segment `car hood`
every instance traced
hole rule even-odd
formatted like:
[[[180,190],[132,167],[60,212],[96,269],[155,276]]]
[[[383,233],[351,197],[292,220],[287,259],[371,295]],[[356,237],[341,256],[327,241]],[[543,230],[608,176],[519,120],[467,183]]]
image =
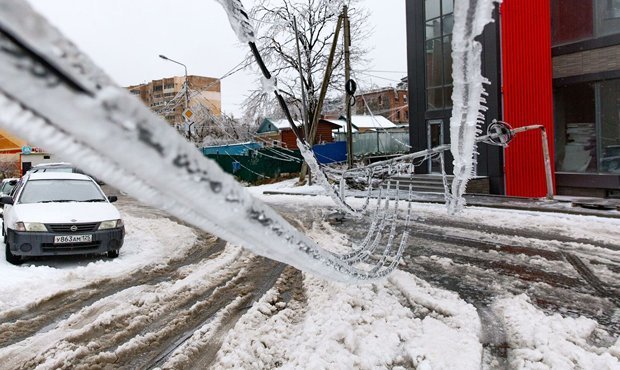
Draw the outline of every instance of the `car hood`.
[[[19,204],[14,206],[15,220],[25,222],[54,223],[79,223],[98,222],[107,220],[120,219],[120,214],[116,208],[112,204],[105,202],[94,203],[90,202],[70,202],[68,203],[49,203]]]

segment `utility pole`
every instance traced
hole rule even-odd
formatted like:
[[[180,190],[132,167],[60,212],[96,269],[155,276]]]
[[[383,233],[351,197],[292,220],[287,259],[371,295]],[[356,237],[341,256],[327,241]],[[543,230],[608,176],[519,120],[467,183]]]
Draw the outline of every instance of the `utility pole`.
[[[330,53],[328,59],[325,73],[322,84],[318,102],[312,117],[313,118],[310,127],[310,133],[307,137],[308,143],[312,145],[318,129],[318,122],[321,114],[329,83],[333,70],[333,63],[339,38],[340,31],[342,27],[343,19],[343,15],[339,16],[335,31]],[[305,161],[302,167],[300,179],[306,178],[307,166]]]
[[[298,68],[300,76],[301,89],[302,97],[303,117],[305,136],[309,143],[312,144],[314,136],[310,136],[311,134],[311,123],[309,122],[307,108],[307,96],[305,86],[305,82],[303,73],[300,44],[299,43],[299,33],[297,25],[296,18],[293,18],[294,29],[296,36],[296,42],[297,56]],[[308,184],[312,186],[312,177],[308,170],[307,164],[305,162],[302,164],[302,168],[300,172],[300,177],[299,181],[303,182],[307,172],[308,174]]]
[[[344,45],[345,79],[347,85],[349,84],[350,78],[350,41],[351,43],[350,34],[350,24],[348,16],[348,7],[345,5],[343,9],[344,31]],[[347,133],[347,163],[350,170],[353,166],[353,150],[352,133],[351,110],[351,94],[347,93],[346,96],[345,101]]]
[[[189,108],[189,89],[188,74],[186,65],[182,63],[172,59],[160,54],[159,56],[160,58],[174,63],[180,65],[184,67],[184,93],[185,97],[184,108],[183,121],[187,124],[188,130],[187,138],[191,140],[191,128],[193,124],[187,116],[186,118],[185,112],[187,112]]]

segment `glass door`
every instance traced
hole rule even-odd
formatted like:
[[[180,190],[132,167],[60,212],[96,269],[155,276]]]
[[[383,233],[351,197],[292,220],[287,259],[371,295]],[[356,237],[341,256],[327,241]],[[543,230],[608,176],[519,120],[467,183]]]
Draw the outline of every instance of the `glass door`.
[[[431,120],[427,122],[427,136],[428,150],[444,144],[443,135],[443,120]],[[439,156],[435,156],[428,161],[429,173],[433,174],[437,174],[441,173],[441,162]]]

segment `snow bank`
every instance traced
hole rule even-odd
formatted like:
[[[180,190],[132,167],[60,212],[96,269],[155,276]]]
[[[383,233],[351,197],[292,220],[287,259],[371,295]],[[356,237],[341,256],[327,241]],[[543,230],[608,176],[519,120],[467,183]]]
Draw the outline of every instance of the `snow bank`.
[[[239,368],[331,369],[420,368],[462,369],[479,368],[482,348],[478,340],[480,324],[474,308],[459,299],[457,295],[433,288],[409,274],[397,271],[387,280],[373,284],[351,285],[327,282],[308,275],[304,277],[305,300],[285,302],[276,288],[272,289],[243,316],[226,338],[218,355],[214,368],[228,369]]]
[[[192,229],[174,222],[166,218],[154,219],[146,219],[122,214],[127,233],[119,258],[112,260],[105,257],[97,258],[51,258],[27,262],[21,266],[15,266],[6,262],[2,243],[0,259],[0,311],[29,304],[33,304],[58,292],[81,287],[99,280],[123,276],[146,266],[162,264],[167,260],[184,255],[197,239]]]
[[[564,317],[559,314],[548,316],[534,306],[526,295],[521,295],[500,300],[494,305],[494,309],[502,319],[509,347],[508,360],[511,368],[526,369],[620,369],[620,338],[613,345],[607,348],[593,344],[594,340],[607,333],[602,332],[595,321],[582,317],[576,318]]]

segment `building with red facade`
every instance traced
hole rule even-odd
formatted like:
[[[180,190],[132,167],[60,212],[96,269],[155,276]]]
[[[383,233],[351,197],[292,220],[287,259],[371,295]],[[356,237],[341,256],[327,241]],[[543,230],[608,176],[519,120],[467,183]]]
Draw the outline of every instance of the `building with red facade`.
[[[494,119],[506,121],[514,127],[536,124],[544,125],[550,138],[556,194],[607,196],[620,196],[620,0],[504,0],[494,13],[495,22],[488,25],[479,39],[483,46],[483,73],[489,80],[485,127]],[[414,151],[449,142],[449,121],[452,104],[451,48],[453,17],[453,0],[408,0],[407,12],[410,138]],[[477,175],[488,178],[491,193],[521,196],[543,196],[546,192],[543,156],[539,132],[530,132],[517,135],[507,149],[486,145],[479,145]],[[434,173],[440,170],[437,163],[431,160],[419,169],[418,173]]]

